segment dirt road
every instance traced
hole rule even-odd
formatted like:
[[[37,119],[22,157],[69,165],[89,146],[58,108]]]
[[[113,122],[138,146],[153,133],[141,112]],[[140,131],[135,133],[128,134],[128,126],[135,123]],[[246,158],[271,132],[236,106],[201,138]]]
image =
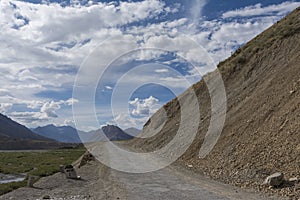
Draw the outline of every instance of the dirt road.
[[[257,195],[244,192],[236,188],[225,185],[212,181],[200,176],[192,177],[183,172],[179,172],[171,168],[166,168],[161,170],[154,172],[143,174],[135,174],[123,173],[114,171],[112,174],[113,177],[117,178],[122,184],[127,192],[127,199],[134,200],[155,200],[159,199],[180,200],[184,199],[193,200],[220,200],[235,199],[239,200],[246,199],[267,199]]]
[[[194,200],[218,199],[222,200],[229,199],[266,199],[256,194],[248,193],[236,188],[213,181],[207,179],[184,169],[180,170],[170,167],[154,172],[143,174],[134,174],[119,172],[108,168],[98,162],[94,161],[76,170],[83,180],[74,180],[66,179],[63,174],[58,173],[52,176],[46,177],[41,179],[35,184],[35,188],[21,188],[7,194],[0,196],[0,200],[37,200],[49,197],[54,200],[94,200],[109,199],[147,200],[162,199],[178,200],[187,199]]]

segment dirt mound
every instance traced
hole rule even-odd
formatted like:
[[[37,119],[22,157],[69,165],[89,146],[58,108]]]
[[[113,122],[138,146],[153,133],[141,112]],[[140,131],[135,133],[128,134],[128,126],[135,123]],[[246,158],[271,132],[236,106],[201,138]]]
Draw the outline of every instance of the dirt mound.
[[[218,65],[224,81],[227,95],[227,112],[225,125],[221,136],[213,150],[205,159],[199,159],[198,154],[210,121],[210,98],[204,80],[192,86],[199,98],[201,117],[200,124],[196,139],[193,144],[179,160],[192,165],[195,170],[219,180],[243,187],[250,187],[296,198],[300,198],[300,186],[271,189],[261,185],[264,179],[269,175],[276,172],[283,172],[287,178],[300,176],[300,100],[300,7],[285,18],[258,36],[238,50],[229,58]],[[151,150],[160,148],[168,143],[175,136],[180,120],[180,104],[176,98],[164,106],[167,116],[167,120],[159,134],[147,139],[135,139],[132,145],[145,150]],[[146,124],[144,129],[151,124],[151,121],[158,121],[155,114]]]

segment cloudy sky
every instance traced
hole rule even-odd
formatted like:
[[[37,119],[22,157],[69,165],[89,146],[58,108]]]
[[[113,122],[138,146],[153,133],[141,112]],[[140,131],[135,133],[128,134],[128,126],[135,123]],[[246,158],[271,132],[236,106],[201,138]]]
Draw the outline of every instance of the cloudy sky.
[[[234,0],[133,0],[129,1],[69,0],[0,0],[0,103],[0,112],[29,127],[34,127],[53,123],[57,125],[74,125],[72,107],[78,104],[76,111],[81,121],[79,129],[90,130],[109,123],[117,124],[122,127],[140,127],[157,109],[183,91],[189,86],[199,80],[204,73],[213,69],[212,62],[217,63],[231,55],[236,49],[273,24],[300,5],[300,1],[267,0],[263,1],[253,0],[238,1]],[[97,124],[91,122],[87,106],[92,107],[98,120]],[[84,103],[88,89],[94,88],[93,101],[88,100]],[[73,93],[74,87],[78,92]],[[199,53],[200,47],[203,52]]]

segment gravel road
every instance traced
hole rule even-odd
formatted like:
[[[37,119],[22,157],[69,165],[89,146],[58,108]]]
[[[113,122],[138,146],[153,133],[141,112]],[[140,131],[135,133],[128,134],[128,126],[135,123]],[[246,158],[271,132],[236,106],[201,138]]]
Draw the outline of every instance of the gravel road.
[[[7,194],[0,196],[0,200],[38,200],[49,197],[53,200],[98,200],[105,199],[152,200],[162,199],[167,200],[180,200],[184,199],[189,200],[212,200],[217,199],[221,200],[232,199],[268,199],[253,193],[248,193],[237,188],[216,182],[195,174],[189,170],[185,169],[178,170],[178,167],[170,167],[154,172],[142,174],[133,174],[120,172],[110,169],[94,160],[76,171],[82,178],[82,180],[74,180],[66,179],[63,174],[58,173],[52,176],[46,177],[41,179],[35,184],[35,188],[21,188]]]
[[[123,190],[125,190],[127,199],[132,200],[184,200],[225,200],[229,199],[242,200],[252,200],[275,199],[279,199],[274,197],[273,198],[249,192],[244,191],[238,188],[220,183],[209,179],[194,173],[190,170],[181,168],[181,166],[179,171],[178,167],[170,167],[154,172],[142,174],[134,174],[112,171],[111,176],[118,179],[119,183],[123,186]]]

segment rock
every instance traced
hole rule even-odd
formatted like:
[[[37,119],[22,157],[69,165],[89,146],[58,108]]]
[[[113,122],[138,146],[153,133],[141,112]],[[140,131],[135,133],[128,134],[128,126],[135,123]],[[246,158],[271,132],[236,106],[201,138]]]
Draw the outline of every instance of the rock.
[[[96,160],[95,159],[94,157],[91,153],[87,152],[83,155],[83,156],[80,162],[79,167],[79,168],[87,164],[88,162]]]
[[[49,195],[45,195],[44,197],[43,195],[43,199],[51,199]]]
[[[278,173],[275,173],[271,175],[266,178],[263,184],[266,185],[274,187],[277,187],[281,185],[284,181],[284,177],[283,173],[276,172]]]
[[[66,166],[64,171],[65,171],[66,178],[73,179],[81,179],[79,178],[78,178],[77,173],[73,166],[72,165],[68,165]]]
[[[294,94],[295,92],[295,90],[291,90],[290,93],[290,94]]]
[[[294,178],[291,178],[288,180],[290,183],[295,184],[299,182],[299,179],[296,177],[292,177]]]
[[[60,165],[59,167],[59,171],[62,173],[65,173],[64,169],[64,165]]]
[[[31,174],[28,178],[27,182],[27,186],[30,187],[35,187],[33,185],[36,179],[36,177],[35,176],[31,176]]]

